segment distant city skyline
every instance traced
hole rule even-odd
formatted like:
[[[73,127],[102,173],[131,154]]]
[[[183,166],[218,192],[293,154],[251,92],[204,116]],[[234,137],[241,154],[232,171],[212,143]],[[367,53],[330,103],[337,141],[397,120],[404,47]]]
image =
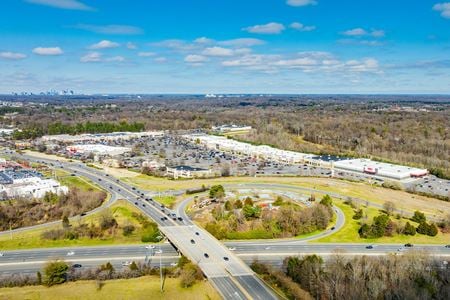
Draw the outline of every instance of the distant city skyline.
[[[392,94],[450,94],[450,1],[386,1],[278,0],[258,1],[254,0],[230,1],[223,0],[161,1],[87,0],[3,0],[0,7],[0,94],[69,90],[87,94],[117,93],[144,94],[184,93],[191,94],[253,93],[278,94],[342,94],[369,93]]]

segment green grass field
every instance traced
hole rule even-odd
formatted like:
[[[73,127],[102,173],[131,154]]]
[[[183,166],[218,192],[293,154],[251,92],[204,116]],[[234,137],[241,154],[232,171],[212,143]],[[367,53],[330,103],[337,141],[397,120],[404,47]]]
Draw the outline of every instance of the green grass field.
[[[126,237],[122,235],[122,230],[118,229],[113,235],[108,235],[102,238],[91,239],[87,238],[83,238],[71,240],[66,239],[60,240],[53,240],[41,239],[41,234],[45,231],[52,229],[61,228],[61,224],[54,225],[40,229],[35,229],[14,233],[12,235],[12,240],[10,235],[0,235],[0,250],[25,249],[36,248],[59,247],[93,246],[104,245],[135,244],[141,243],[142,226],[132,217],[132,212],[141,213],[138,209],[123,200],[120,200],[111,206],[111,210],[120,227],[124,224],[132,224],[137,228],[131,235]],[[89,224],[98,224],[101,214],[101,212],[85,217],[82,222]],[[79,221],[76,220],[71,222],[73,226],[77,226]]]
[[[101,188],[90,180],[84,177],[78,176],[71,176],[71,173],[68,172],[63,170],[58,169],[54,171],[54,172],[57,177],[57,180],[63,185],[65,185],[69,187],[74,187],[79,188],[79,189],[84,191],[95,190],[101,190]],[[50,171],[45,171],[44,170],[43,175],[50,177],[54,174]]]
[[[172,207],[176,200],[176,197],[171,195],[163,195],[159,196],[153,197],[155,198],[153,199],[163,204],[168,207]]]
[[[32,286],[8,288],[4,288],[0,289],[0,300],[20,300],[24,299],[35,300],[39,300],[43,299],[50,300],[57,300],[61,299],[74,300],[114,300],[131,299],[135,300],[146,299],[172,299],[195,300],[200,300],[204,299],[217,300],[221,299],[219,295],[207,281],[198,282],[193,286],[189,288],[181,288],[178,278],[166,278],[164,292],[160,293],[160,282],[158,276],[147,276],[143,277],[130,279],[110,280],[104,282],[104,285],[99,291],[95,281],[82,281],[66,283],[61,285],[51,287],[37,286]]]
[[[314,241],[314,242],[335,243],[401,243],[424,244],[448,244],[450,240],[450,234],[444,234],[440,232],[434,237],[418,234],[414,236],[399,235],[395,234],[391,237],[385,237],[374,239],[368,239],[360,238],[358,231],[360,227],[360,220],[353,220],[354,210],[350,206],[345,204],[341,201],[334,200],[334,204],[342,210],[346,219],[344,227],[334,234]],[[369,207],[369,208],[362,207],[367,215],[369,223],[371,223],[374,216],[378,215],[380,213],[377,209]],[[400,220],[390,217],[402,227],[408,220],[402,219]],[[409,221],[413,226],[418,227],[416,223]]]
[[[403,191],[398,191],[370,185],[366,183],[361,183],[325,178],[299,177],[229,177],[209,179],[175,180],[154,177],[141,174],[133,177],[122,177],[121,179],[126,182],[141,189],[156,191],[176,190],[192,188],[198,188],[203,185],[210,186],[217,184],[273,183],[283,184],[338,193],[347,196],[360,198],[369,202],[381,205],[388,201],[393,201],[397,208],[411,213],[415,210],[419,210],[429,215],[436,216],[443,216],[450,211],[450,203],[433,198],[411,194]]]

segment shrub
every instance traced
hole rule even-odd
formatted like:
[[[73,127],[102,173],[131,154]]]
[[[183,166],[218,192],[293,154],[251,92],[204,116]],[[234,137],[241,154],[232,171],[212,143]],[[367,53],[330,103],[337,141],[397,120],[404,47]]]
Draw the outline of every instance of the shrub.
[[[413,217],[412,216],[411,220],[420,224],[421,223],[422,223],[426,222],[426,218],[425,214],[419,211],[415,211]]]
[[[414,236],[416,234],[416,230],[415,227],[408,222],[405,225],[405,226],[403,230],[403,234],[408,235]]]
[[[330,207],[332,206],[332,199],[328,194],[324,196],[323,196],[320,202],[320,204]]]
[[[125,236],[129,236],[134,232],[135,228],[135,226],[130,224],[131,225],[125,225],[122,230],[123,230],[123,235]]]
[[[225,191],[222,185],[215,185],[210,188],[209,195],[210,198],[223,198],[225,195]]]
[[[69,268],[67,264],[63,261],[56,260],[51,262],[47,263],[44,269],[44,273],[45,277],[44,282],[47,286],[52,286],[52,285],[64,283],[67,279],[67,271]]]
[[[355,220],[358,220],[362,218],[363,216],[363,211],[364,210],[360,209],[358,210],[357,210],[352,218]]]

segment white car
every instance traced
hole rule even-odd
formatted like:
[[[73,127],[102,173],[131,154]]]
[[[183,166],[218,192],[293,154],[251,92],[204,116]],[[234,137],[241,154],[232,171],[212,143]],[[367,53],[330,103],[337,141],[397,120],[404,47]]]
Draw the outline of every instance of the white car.
[[[173,266],[177,266],[179,264],[174,262],[169,265]]]
[[[4,255],[4,253],[0,252],[0,257],[3,257]]]
[[[130,261],[124,261],[123,263],[122,261],[122,266],[129,266],[133,263]]]
[[[155,246],[153,245],[148,245],[144,247],[147,249],[155,249]]]
[[[67,256],[72,256],[76,253],[73,251],[69,251],[67,254]]]
[[[230,247],[229,250],[231,251],[235,251],[237,249],[234,247]]]

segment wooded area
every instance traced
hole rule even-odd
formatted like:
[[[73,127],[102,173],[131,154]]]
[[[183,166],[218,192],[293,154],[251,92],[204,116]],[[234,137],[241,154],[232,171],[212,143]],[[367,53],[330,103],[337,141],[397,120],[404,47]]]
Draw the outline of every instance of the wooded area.
[[[239,124],[252,126],[254,130],[239,138],[247,141],[273,145],[281,148],[305,152],[335,154],[354,156],[371,156],[376,159],[428,168],[441,177],[450,177],[450,100],[444,97],[432,96],[356,96],[288,96],[223,98],[211,99],[189,96],[148,96],[138,100],[126,100],[119,97],[106,99],[68,101],[50,105],[28,107],[12,120],[2,120],[3,124],[13,125],[23,129],[42,130],[46,133],[57,133],[104,132],[104,126],[93,126],[93,130],[82,128],[81,124],[101,122],[117,123],[128,121],[126,128],[109,128],[108,130],[159,130],[172,130],[201,128],[208,129],[217,124]]]

